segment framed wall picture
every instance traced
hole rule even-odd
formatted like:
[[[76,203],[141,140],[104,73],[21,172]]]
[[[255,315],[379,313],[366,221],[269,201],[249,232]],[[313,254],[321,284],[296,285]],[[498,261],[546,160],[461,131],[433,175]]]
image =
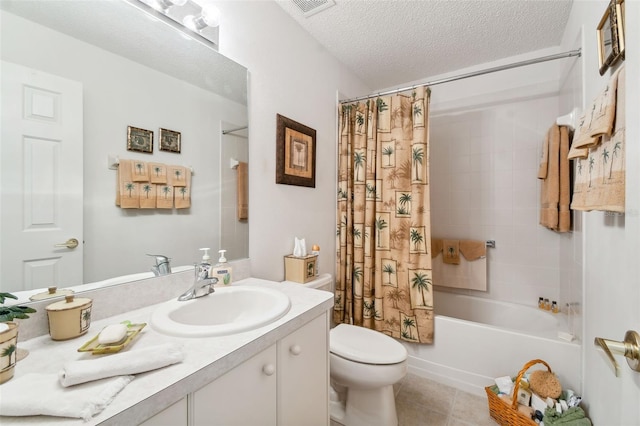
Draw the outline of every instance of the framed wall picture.
[[[316,146],[316,131],[302,124],[281,115],[277,113],[276,162],[276,183],[300,186],[311,187],[315,188],[315,168]]]
[[[159,131],[160,135],[159,140],[159,150],[164,151],[179,153],[181,152],[181,133],[176,131],[160,128]]]
[[[600,21],[597,28],[598,57],[599,59],[599,74],[603,76],[607,69],[612,66],[619,60],[624,58],[625,45],[624,38],[624,0],[611,0]]]
[[[127,150],[132,151],[147,153],[153,153],[153,131],[135,127],[131,126],[128,126],[127,131]]]

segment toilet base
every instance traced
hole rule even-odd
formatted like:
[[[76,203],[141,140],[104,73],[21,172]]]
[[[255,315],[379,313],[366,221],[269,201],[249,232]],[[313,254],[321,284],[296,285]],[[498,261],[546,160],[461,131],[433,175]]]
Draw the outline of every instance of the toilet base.
[[[390,385],[375,389],[362,389],[348,388],[346,394],[346,401],[336,401],[332,399],[330,402],[330,415],[331,419],[345,426],[398,426],[393,387],[394,386]]]

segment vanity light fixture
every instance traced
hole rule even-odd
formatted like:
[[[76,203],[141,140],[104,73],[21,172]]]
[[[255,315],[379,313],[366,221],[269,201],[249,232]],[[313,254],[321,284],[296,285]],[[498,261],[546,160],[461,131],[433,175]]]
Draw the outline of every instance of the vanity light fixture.
[[[202,37],[211,42],[217,47],[220,21],[220,10],[209,0],[126,0],[131,3],[142,3],[147,6],[147,11],[159,17],[164,17],[168,18],[173,22],[186,29],[193,34]]]
[[[210,27],[215,28],[219,26],[220,20],[220,12],[216,7],[211,5],[206,5],[208,6],[203,6],[200,15],[188,15],[182,20],[185,26],[193,31],[199,32],[205,28]]]

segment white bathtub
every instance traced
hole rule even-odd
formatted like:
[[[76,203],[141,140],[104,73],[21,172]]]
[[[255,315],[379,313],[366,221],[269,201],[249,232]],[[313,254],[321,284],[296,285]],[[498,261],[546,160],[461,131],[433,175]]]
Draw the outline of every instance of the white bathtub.
[[[409,353],[409,372],[482,396],[486,394],[483,387],[493,384],[493,378],[508,375],[516,375],[525,363],[533,359],[544,359],[559,377],[563,387],[572,389],[578,392],[582,392],[581,373],[581,352],[579,343],[563,341],[557,337],[558,331],[567,331],[564,314],[554,314],[531,307],[458,294],[434,291],[435,318],[434,345],[404,343]]]

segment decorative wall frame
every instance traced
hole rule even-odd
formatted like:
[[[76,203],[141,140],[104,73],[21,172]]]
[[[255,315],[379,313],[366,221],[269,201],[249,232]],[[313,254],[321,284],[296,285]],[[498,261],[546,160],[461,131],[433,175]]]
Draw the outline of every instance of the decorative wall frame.
[[[128,126],[127,131],[127,150],[132,151],[147,153],[153,153],[153,131],[135,127],[131,126]]]
[[[281,115],[277,113],[276,152],[276,183],[316,188],[315,187],[316,131],[302,124]]]
[[[599,74],[603,76],[607,69],[612,66],[619,60],[624,58],[625,45],[624,38],[624,0],[611,0],[600,21],[597,28],[598,55],[599,61]]]
[[[181,133],[176,131],[160,128],[159,131],[159,148],[161,151],[165,151],[177,153],[181,153]]]

